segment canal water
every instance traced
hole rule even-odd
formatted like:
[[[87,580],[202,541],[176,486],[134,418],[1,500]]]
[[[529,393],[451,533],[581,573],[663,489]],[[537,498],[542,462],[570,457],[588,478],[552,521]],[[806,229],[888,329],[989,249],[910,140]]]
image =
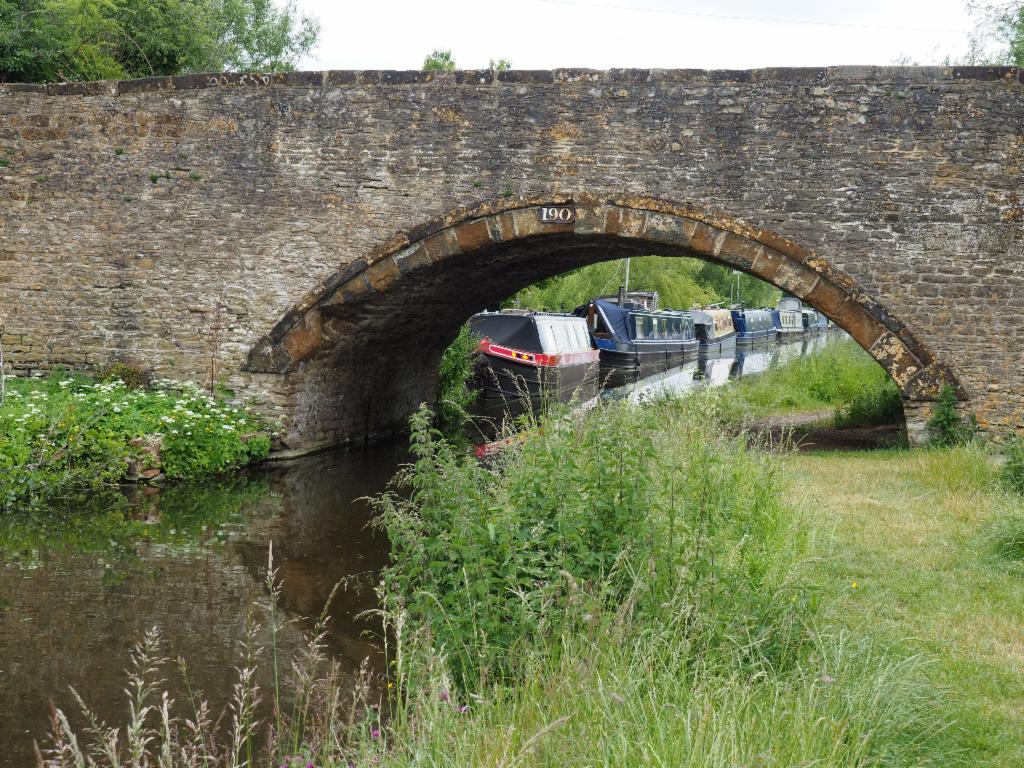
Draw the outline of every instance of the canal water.
[[[98,499],[94,509],[0,515],[0,767],[33,764],[32,740],[43,741],[48,731],[50,702],[73,711],[72,685],[101,718],[120,726],[126,719],[125,683],[131,648],[151,626],[159,628],[166,656],[186,661],[190,687],[206,694],[215,713],[225,705],[251,605],[268,597],[264,586],[270,542],[281,581],[281,604],[293,620],[277,638],[281,657],[288,659],[321,611],[335,584],[343,582],[330,608],[329,650],[353,675],[365,657],[376,659],[375,625],[361,613],[374,607],[376,578],[387,557],[387,539],[367,525],[372,513],[364,497],[380,492],[407,455],[405,439],[355,449],[325,453],[240,474],[226,480],[168,487],[157,493],[114,494]],[[829,336],[692,364],[606,393],[612,397],[640,400],[668,391],[688,391],[760,372],[796,356],[805,355],[837,337]],[[173,663],[162,674],[173,697],[183,701],[188,693]],[[266,663],[260,688],[273,690]]]

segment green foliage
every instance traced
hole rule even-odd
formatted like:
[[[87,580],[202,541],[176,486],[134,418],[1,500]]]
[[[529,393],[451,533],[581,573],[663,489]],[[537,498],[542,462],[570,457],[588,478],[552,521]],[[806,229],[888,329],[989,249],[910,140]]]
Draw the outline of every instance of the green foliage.
[[[781,295],[779,289],[753,276],[736,272],[730,268],[702,260],[701,267],[696,276],[696,281],[707,289],[714,292],[722,301],[742,302],[745,306],[752,307],[774,306]]]
[[[511,763],[530,765],[809,765],[836,766],[938,764],[953,759],[934,738],[943,728],[930,687],[917,664],[893,658],[866,638],[859,641],[816,631],[818,597],[798,575],[803,541],[791,509],[781,501],[781,458],[749,450],[742,440],[727,437],[701,396],[638,407],[620,403],[548,420],[486,469],[439,439],[425,411],[413,418],[413,464],[376,504],[393,545],[381,592],[396,648],[390,670],[400,704],[388,729],[388,764],[479,765],[501,744]],[[346,757],[359,764],[374,753],[365,738]]]
[[[513,301],[524,307],[550,311],[570,311],[596,296],[614,294],[623,283],[625,262],[620,260],[595,264],[541,281],[516,294]],[[718,294],[697,283],[696,276],[701,270],[701,262],[694,259],[651,257],[632,258],[630,272],[630,289],[635,290],[658,290],[663,307],[683,309],[719,300]]]
[[[1001,472],[1001,479],[1005,486],[1024,497],[1024,439],[1015,438],[1006,446],[1005,453],[1006,461]]]
[[[878,363],[852,340],[831,343],[823,349],[772,367],[763,374],[739,379],[714,394],[721,412],[730,422],[736,423],[780,413],[829,409],[833,411],[833,422],[837,427],[860,426],[887,422],[900,415],[902,407],[898,389]],[[782,347],[776,352],[781,355],[788,348]]]
[[[463,434],[463,427],[468,417],[467,409],[477,400],[479,392],[469,386],[473,373],[475,359],[476,341],[472,335],[468,324],[462,326],[454,341],[446,348],[442,356],[438,374],[438,386],[435,404],[438,426],[451,439],[456,439]]]
[[[512,63],[510,59],[508,59],[503,57],[496,60],[491,58],[488,65],[489,69],[493,71],[507,71],[511,69]]]
[[[422,69],[426,71],[453,71],[457,68],[450,49],[436,49],[424,58]]]
[[[319,31],[317,20],[301,15],[293,0],[279,6],[271,0],[0,0],[0,80],[39,82],[127,78],[232,69],[246,71],[291,70],[315,45]]]
[[[927,425],[930,435],[930,442],[935,445],[942,446],[952,446],[965,444],[974,438],[976,430],[972,420],[961,416],[957,409],[958,401],[955,390],[947,385],[942,388],[936,401]]]
[[[129,460],[146,459],[141,450],[130,445],[130,440],[147,435],[163,434],[162,469],[168,478],[181,479],[217,473],[267,456],[270,442],[258,417],[207,396],[192,385],[163,381],[151,389],[129,389],[119,377],[100,382],[56,375],[46,380],[12,380],[0,412],[0,509],[26,502],[35,505],[70,499],[111,485],[125,476]]]
[[[385,574],[386,595],[400,600],[411,619],[431,637],[434,649],[445,648],[456,683],[469,691],[488,681],[517,679],[524,648],[545,635],[552,622],[579,621],[585,613],[612,612],[625,602],[652,621],[667,600],[698,607],[691,641],[717,647],[730,632],[744,634],[756,645],[757,664],[784,665],[793,659],[800,609],[807,597],[779,585],[773,566],[786,522],[778,499],[776,467],[699,420],[698,409],[670,402],[640,410],[621,404],[602,407],[586,416],[553,419],[491,471],[449,446],[430,426],[430,414],[423,410],[413,419],[413,466],[400,475],[396,490],[376,499],[392,545],[392,566]],[[716,599],[715,590],[730,594],[729,610]],[[773,580],[772,589],[760,593],[765,578]]]
[[[989,541],[998,555],[1008,560],[1024,564],[1024,511],[1018,503],[1001,511],[994,518],[987,531]]]
[[[973,13],[976,27],[970,39],[970,49],[966,58],[968,64],[1024,66],[1024,3],[1019,0],[1003,0],[996,2],[967,3]]]
[[[873,371],[875,377],[868,376],[868,381],[861,383],[859,387],[845,403],[837,407],[833,420],[834,426],[841,428],[862,427],[894,423],[903,417],[903,407],[902,398],[898,387],[895,383],[881,367],[876,365]],[[837,371],[837,377],[842,376],[846,371]]]
[[[736,277],[731,270],[698,259],[648,256],[631,259],[629,286],[631,290],[655,290],[659,292],[661,304],[665,308],[683,309],[730,300],[730,288]],[[519,292],[512,300],[522,306],[551,311],[569,311],[596,296],[614,294],[624,282],[625,261],[617,260],[595,264],[541,281]],[[778,290],[755,278],[742,275],[740,297],[749,306],[776,303]]]

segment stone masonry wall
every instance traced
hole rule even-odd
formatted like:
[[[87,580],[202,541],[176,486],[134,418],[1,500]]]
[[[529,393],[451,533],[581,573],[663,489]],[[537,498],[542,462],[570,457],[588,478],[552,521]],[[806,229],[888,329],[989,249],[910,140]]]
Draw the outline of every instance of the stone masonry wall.
[[[1002,68],[842,68],[740,71],[316,72],[279,75],[212,75],[50,86],[0,84],[0,320],[8,369],[28,374],[58,365],[95,370],[121,359],[176,378],[217,379],[279,411],[289,426],[306,388],[331,378],[329,370],[245,374],[241,369],[252,347],[307,293],[394,236],[461,206],[518,195],[643,195],[719,211],[790,239],[846,273],[955,372],[984,428],[1024,429],[1024,294],[1022,172],[1024,165],[1024,90],[1018,70]],[[289,439],[298,448],[352,437],[305,422]],[[403,386],[409,403],[431,388],[423,363]],[[523,279],[544,277],[554,268],[523,253]],[[329,395],[344,399],[346,383]],[[453,311],[439,299],[437,313]]]

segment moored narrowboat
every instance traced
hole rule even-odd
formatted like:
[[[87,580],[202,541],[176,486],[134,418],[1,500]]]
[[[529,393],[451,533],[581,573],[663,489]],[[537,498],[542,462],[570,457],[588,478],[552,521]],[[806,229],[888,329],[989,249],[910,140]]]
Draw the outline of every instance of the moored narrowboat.
[[[709,307],[704,309],[691,311],[695,325],[696,333],[699,343],[698,352],[701,357],[730,355],[735,351],[737,334],[731,311],[720,307]]]
[[[748,309],[740,306],[732,308],[731,313],[737,336],[737,345],[743,347],[766,345],[775,340],[776,332],[771,309]]]
[[[618,386],[629,380],[667,370],[695,358],[698,345],[692,316],[687,312],[657,309],[657,296],[653,293],[653,300],[632,302],[629,298],[598,298],[578,308],[575,313],[585,320],[595,345],[600,353],[601,379],[611,386]]]
[[[772,315],[777,337],[781,340],[791,340],[800,338],[804,332],[802,306],[800,300],[791,296],[784,296],[777,304],[776,308],[772,311]]]
[[[478,382],[486,397],[516,398],[528,395],[532,398],[541,396],[563,402],[575,398],[588,399],[596,395],[599,352],[592,347],[585,320],[572,315],[515,310],[503,310],[499,312],[485,312],[474,315],[469,320],[471,331],[478,340]]]
[[[820,333],[828,330],[829,321],[825,316],[813,308],[807,307],[803,307],[802,312],[802,320],[805,333]]]

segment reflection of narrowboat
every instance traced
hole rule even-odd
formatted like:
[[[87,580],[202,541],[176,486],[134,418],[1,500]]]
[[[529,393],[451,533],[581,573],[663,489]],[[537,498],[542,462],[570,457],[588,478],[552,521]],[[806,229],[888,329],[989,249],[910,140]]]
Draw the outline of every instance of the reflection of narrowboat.
[[[799,338],[804,333],[802,306],[800,300],[791,296],[787,296],[780,299],[772,313],[775,329],[778,337],[783,340]]]
[[[699,346],[698,351],[701,356],[709,356],[731,354],[735,350],[737,333],[734,325],[731,311],[724,308],[713,307],[700,310],[692,310]]]
[[[586,400],[596,394],[598,367],[598,351],[593,349],[585,321],[575,316],[517,310],[504,310],[496,313],[484,312],[470,317],[470,330],[478,339],[478,379],[486,397],[543,396],[565,402],[575,396]]]
[[[695,334],[694,323],[691,313],[657,309],[657,294],[649,301],[632,301],[629,294],[616,300],[612,298],[598,298],[576,309],[576,314],[585,319],[596,346],[600,353],[601,377],[614,387],[628,379],[666,370],[695,358],[698,344]]]
[[[733,323],[737,334],[737,345],[744,346],[766,345],[775,339],[776,331],[771,310],[765,309],[748,309],[741,307],[736,307],[731,310]]]

